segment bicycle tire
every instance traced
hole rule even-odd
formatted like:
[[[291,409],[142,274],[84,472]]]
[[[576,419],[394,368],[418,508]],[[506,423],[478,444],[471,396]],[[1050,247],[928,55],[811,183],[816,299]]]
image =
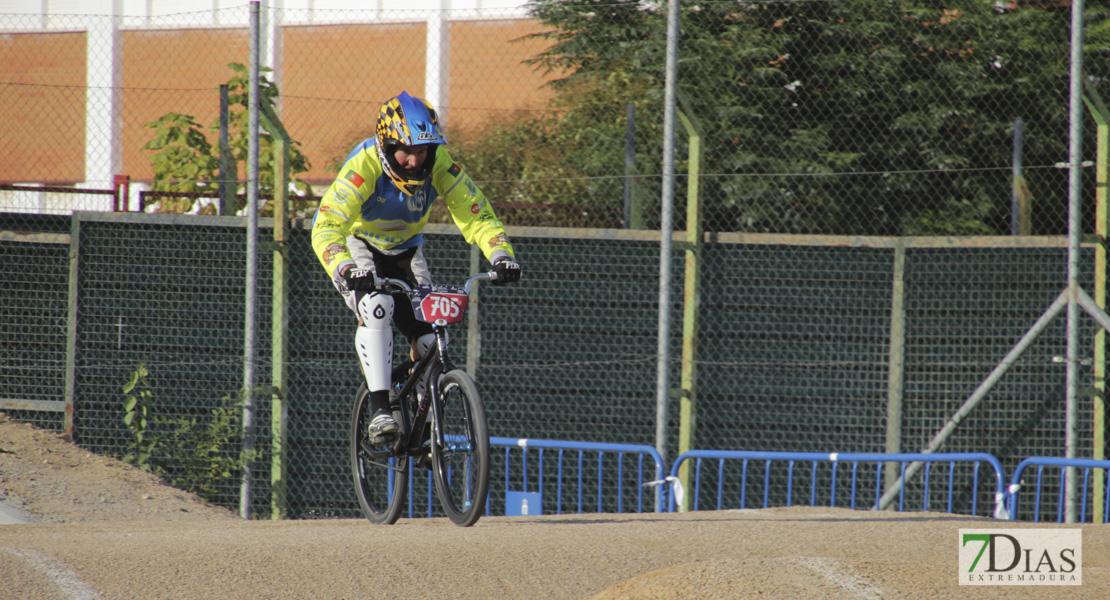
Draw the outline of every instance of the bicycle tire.
[[[400,459],[389,457],[374,459],[363,449],[363,442],[367,436],[367,427],[370,418],[369,393],[364,382],[356,394],[352,413],[350,439],[350,452],[353,481],[361,512],[371,523],[389,525],[395,523],[402,513],[408,489],[408,476],[409,462],[406,457]],[[394,414],[398,422],[402,422],[399,414]],[[393,464],[395,468],[384,466]]]
[[[487,421],[477,385],[467,373],[456,369],[443,375],[438,386],[433,426],[432,461],[434,483],[444,512],[454,524],[465,527],[470,526],[478,521],[487,503],[490,471],[490,448]]]

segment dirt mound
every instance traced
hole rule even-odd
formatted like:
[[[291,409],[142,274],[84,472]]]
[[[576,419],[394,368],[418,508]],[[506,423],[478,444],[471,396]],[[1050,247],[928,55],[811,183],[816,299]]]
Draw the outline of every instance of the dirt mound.
[[[55,433],[13,420],[0,412],[0,502],[25,514],[34,522],[53,523],[93,521],[238,519],[237,514],[224,508],[210,505],[197,496],[168,485],[156,476],[114,459],[91,453]]]

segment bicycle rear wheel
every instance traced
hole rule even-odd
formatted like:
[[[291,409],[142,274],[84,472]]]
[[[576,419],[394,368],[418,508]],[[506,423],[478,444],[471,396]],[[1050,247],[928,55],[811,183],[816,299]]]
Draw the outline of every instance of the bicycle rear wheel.
[[[432,446],[433,479],[443,509],[452,522],[461,526],[471,526],[479,519],[486,505],[489,486],[490,451],[487,421],[477,385],[468,374],[460,370],[452,370],[443,376],[438,387]]]
[[[367,441],[367,428],[371,415],[367,385],[363,383],[356,394],[351,423],[350,440],[350,454],[354,485],[362,513],[370,521],[377,524],[394,524],[402,513],[408,486],[408,459],[391,457],[388,448],[371,448]],[[403,422],[399,415],[395,415],[399,423]]]

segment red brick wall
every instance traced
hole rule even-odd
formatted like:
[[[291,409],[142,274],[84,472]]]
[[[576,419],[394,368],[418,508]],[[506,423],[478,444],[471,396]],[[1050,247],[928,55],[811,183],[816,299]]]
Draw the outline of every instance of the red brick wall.
[[[151,179],[152,173],[148,152],[141,149],[153,136],[155,130],[146,126],[170,111],[193,116],[213,146],[218,145],[218,133],[206,130],[219,119],[219,86],[232,77],[233,71],[226,66],[230,63],[249,64],[249,31],[245,29],[128,31],[123,33],[122,113],[123,117],[123,173],[131,175],[133,180]]]
[[[546,28],[542,23],[530,20],[501,20],[497,21],[460,21],[451,24],[451,77],[450,104],[459,108],[452,113],[452,128],[458,131],[467,131],[482,127],[492,119],[499,119],[512,110],[540,109],[546,106],[551,97],[551,92],[542,86],[552,78],[521,62],[537,55],[549,45],[545,40],[523,39],[525,35],[542,31]],[[491,44],[489,40],[497,40],[497,44]]]
[[[403,90],[423,97],[426,25],[422,22],[350,25],[288,26],[283,31],[282,117],[287,129],[313,165],[306,179],[329,180],[333,175],[325,164],[346,155],[353,145],[371,134],[380,103]],[[30,84],[0,98],[4,118],[0,118],[0,181],[80,181],[84,179],[85,37],[84,33],[0,34],[0,69],[5,81]],[[249,63],[249,34],[245,28],[123,31],[121,35],[123,55],[121,81],[123,172],[140,181],[152,177],[148,151],[140,149],[154,134],[146,125],[171,111],[194,116],[214,146],[219,137],[206,129],[218,119],[218,87],[233,75],[227,63]],[[451,46],[447,136],[471,133],[510,110],[542,108],[551,94],[542,86],[548,78],[521,63],[544,48],[544,41],[509,42],[544,27],[530,19],[451,22]]]
[[[325,162],[346,156],[354,145],[372,134],[378,109],[383,102],[403,90],[418,96],[424,95],[425,45],[426,27],[423,22],[394,24],[287,27],[284,33],[282,120],[290,135],[302,143],[301,152],[310,159],[312,168],[306,179],[329,180],[335,175],[325,169]]]
[[[84,121],[86,73],[85,52],[87,36],[83,33],[50,33],[46,34],[0,34],[0,78],[17,85],[4,86],[5,91],[0,100],[0,182],[39,181],[61,183],[84,180],[85,125]]]

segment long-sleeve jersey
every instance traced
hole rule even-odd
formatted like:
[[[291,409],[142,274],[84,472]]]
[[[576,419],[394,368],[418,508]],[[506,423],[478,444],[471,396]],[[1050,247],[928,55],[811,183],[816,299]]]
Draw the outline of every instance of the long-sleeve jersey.
[[[347,243],[347,236],[353,235],[385,253],[399,252],[424,243],[422,232],[428,220],[430,207],[436,199],[442,197],[455,223],[468,243],[477,244],[492,263],[502,256],[516,257],[506,235],[503,223],[497,218],[491,205],[462,167],[454,162],[443,146],[437,147],[431,173],[423,186],[410,196],[401,192],[383,171],[378,154],[380,150],[374,138],[369,138],[355,148],[347,158],[336,179],[323,196],[313,220],[312,246],[321,263],[332,279],[345,264],[354,264]]]

